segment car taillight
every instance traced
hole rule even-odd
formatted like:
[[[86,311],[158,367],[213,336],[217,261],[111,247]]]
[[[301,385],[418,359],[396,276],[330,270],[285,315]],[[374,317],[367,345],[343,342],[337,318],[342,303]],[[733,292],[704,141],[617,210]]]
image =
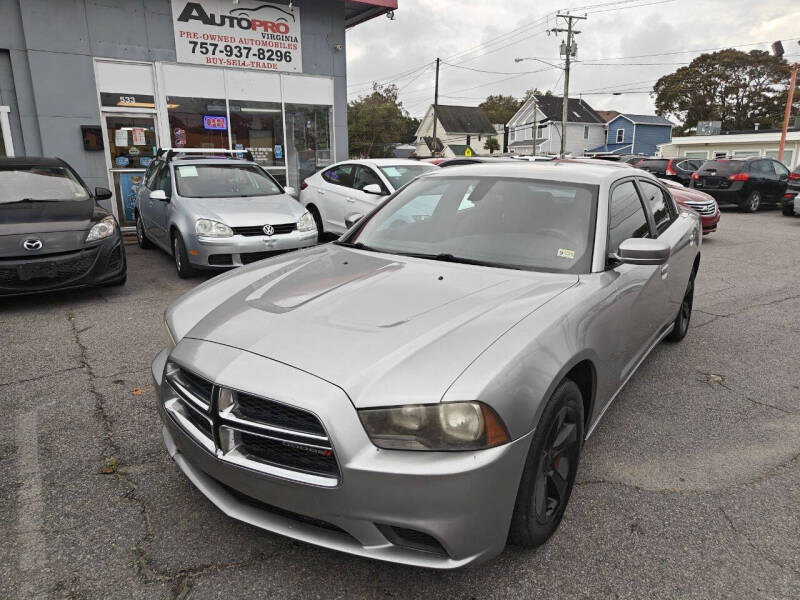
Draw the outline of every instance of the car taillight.
[[[639,160],[633,164],[634,167],[638,167],[640,164],[644,162],[644,160]]]
[[[750,176],[746,173],[736,173],[736,174],[729,176],[728,179],[730,181],[748,181]]]
[[[666,169],[666,175],[675,176],[678,174],[672,169],[673,162],[672,158],[670,161],[669,159]]]
[[[699,174],[697,172],[693,172],[690,177],[691,180],[699,180],[700,178]]]
[[[788,177],[791,180],[800,180],[800,173],[790,173]]]
[[[303,180],[300,185],[300,190],[305,190],[308,186],[307,182],[304,180]]]

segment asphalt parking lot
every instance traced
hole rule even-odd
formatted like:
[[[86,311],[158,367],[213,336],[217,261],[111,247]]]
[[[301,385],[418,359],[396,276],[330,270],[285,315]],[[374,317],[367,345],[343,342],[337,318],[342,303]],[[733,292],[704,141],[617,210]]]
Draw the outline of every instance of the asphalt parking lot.
[[[537,552],[511,547],[491,562],[452,572],[428,571],[352,557],[286,539],[231,520],[207,501],[172,463],[163,448],[149,370],[151,359],[166,342],[160,319],[166,304],[205,279],[178,280],[168,255],[128,245],[129,275],[127,286],[0,301],[0,464],[0,598],[193,598],[549,598],[800,598],[800,219],[789,219],[774,210],[751,215],[726,210],[718,232],[705,238],[691,330],[683,344],[661,344],[628,384],[585,447],[577,484],[559,532]]]

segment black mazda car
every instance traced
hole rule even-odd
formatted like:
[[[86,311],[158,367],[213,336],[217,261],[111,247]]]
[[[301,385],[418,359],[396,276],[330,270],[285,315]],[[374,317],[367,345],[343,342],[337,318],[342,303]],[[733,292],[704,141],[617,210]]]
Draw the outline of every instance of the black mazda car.
[[[111,198],[111,191],[97,187],[92,195],[77,173],[65,161],[54,158],[1,158],[0,163],[0,296],[24,294],[79,287],[123,284],[126,280],[126,258],[121,232],[114,216],[99,205],[96,201]]]

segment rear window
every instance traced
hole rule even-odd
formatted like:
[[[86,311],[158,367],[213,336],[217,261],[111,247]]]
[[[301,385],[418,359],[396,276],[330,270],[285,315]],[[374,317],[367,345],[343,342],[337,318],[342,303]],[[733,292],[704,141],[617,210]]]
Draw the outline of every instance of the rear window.
[[[745,171],[746,169],[746,162],[741,160],[730,160],[724,159],[722,160],[714,160],[705,162],[701,167],[698,172],[701,175],[709,175],[728,176]]]
[[[668,159],[653,159],[649,160],[643,160],[639,162],[634,164],[637,168],[648,169],[652,170],[665,171],[668,163]]]

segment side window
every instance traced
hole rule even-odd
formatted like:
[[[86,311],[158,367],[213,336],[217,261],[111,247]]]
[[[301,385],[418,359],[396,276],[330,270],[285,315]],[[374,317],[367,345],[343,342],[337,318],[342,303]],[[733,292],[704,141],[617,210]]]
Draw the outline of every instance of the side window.
[[[672,203],[672,201],[660,187],[646,181],[639,181],[644,198],[645,203],[650,209],[653,215],[658,234],[662,233],[667,229],[674,219],[676,215],[676,211]]]
[[[157,189],[153,186],[155,186],[155,181],[162,163],[158,161],[153,161],[148,168],[145,174],[145,185],[148,189],[152,190]]]
[[[609,207],[609,234],[608,251],[616,253],[622,241],[631,238],[645,238],[650,236],[650,231],[645,212],[636,188],[632,182],[626,182],[617,186],[612,192]]]
[[[346,187],[353,187],[354,165],[348,164],[346,165],[340,165],[324,171],[322,175],[323,179],[329,183]]]
[[[617,129],[616,134],[616,143],[622,143],[624,139],[624,129]]]
[[[363,190],[365,186],[372,184],[376,184],[385,192],[385,188],[377,174],[370,168],[365,166],[358,166],[356,169],[355,181],[353,187],[358,190]]]
[[[167,197],[171,196],[172,189],[171,182],[171,169],[168,165],[164,165],[164,168],[160,170],[160,175],[157,180],[158,184],[158,189],[164,191]]]
[[[750,173],[762,177],[770,178],[774,179],[776,177],[775,172],[770,163],[770,161],[762,160],[758,160],[752,162],[750,166]]]
[[[781,163],[777,161],[772,161],[772,164],[779,179],[788,179],[789,171],[787,167]]]

